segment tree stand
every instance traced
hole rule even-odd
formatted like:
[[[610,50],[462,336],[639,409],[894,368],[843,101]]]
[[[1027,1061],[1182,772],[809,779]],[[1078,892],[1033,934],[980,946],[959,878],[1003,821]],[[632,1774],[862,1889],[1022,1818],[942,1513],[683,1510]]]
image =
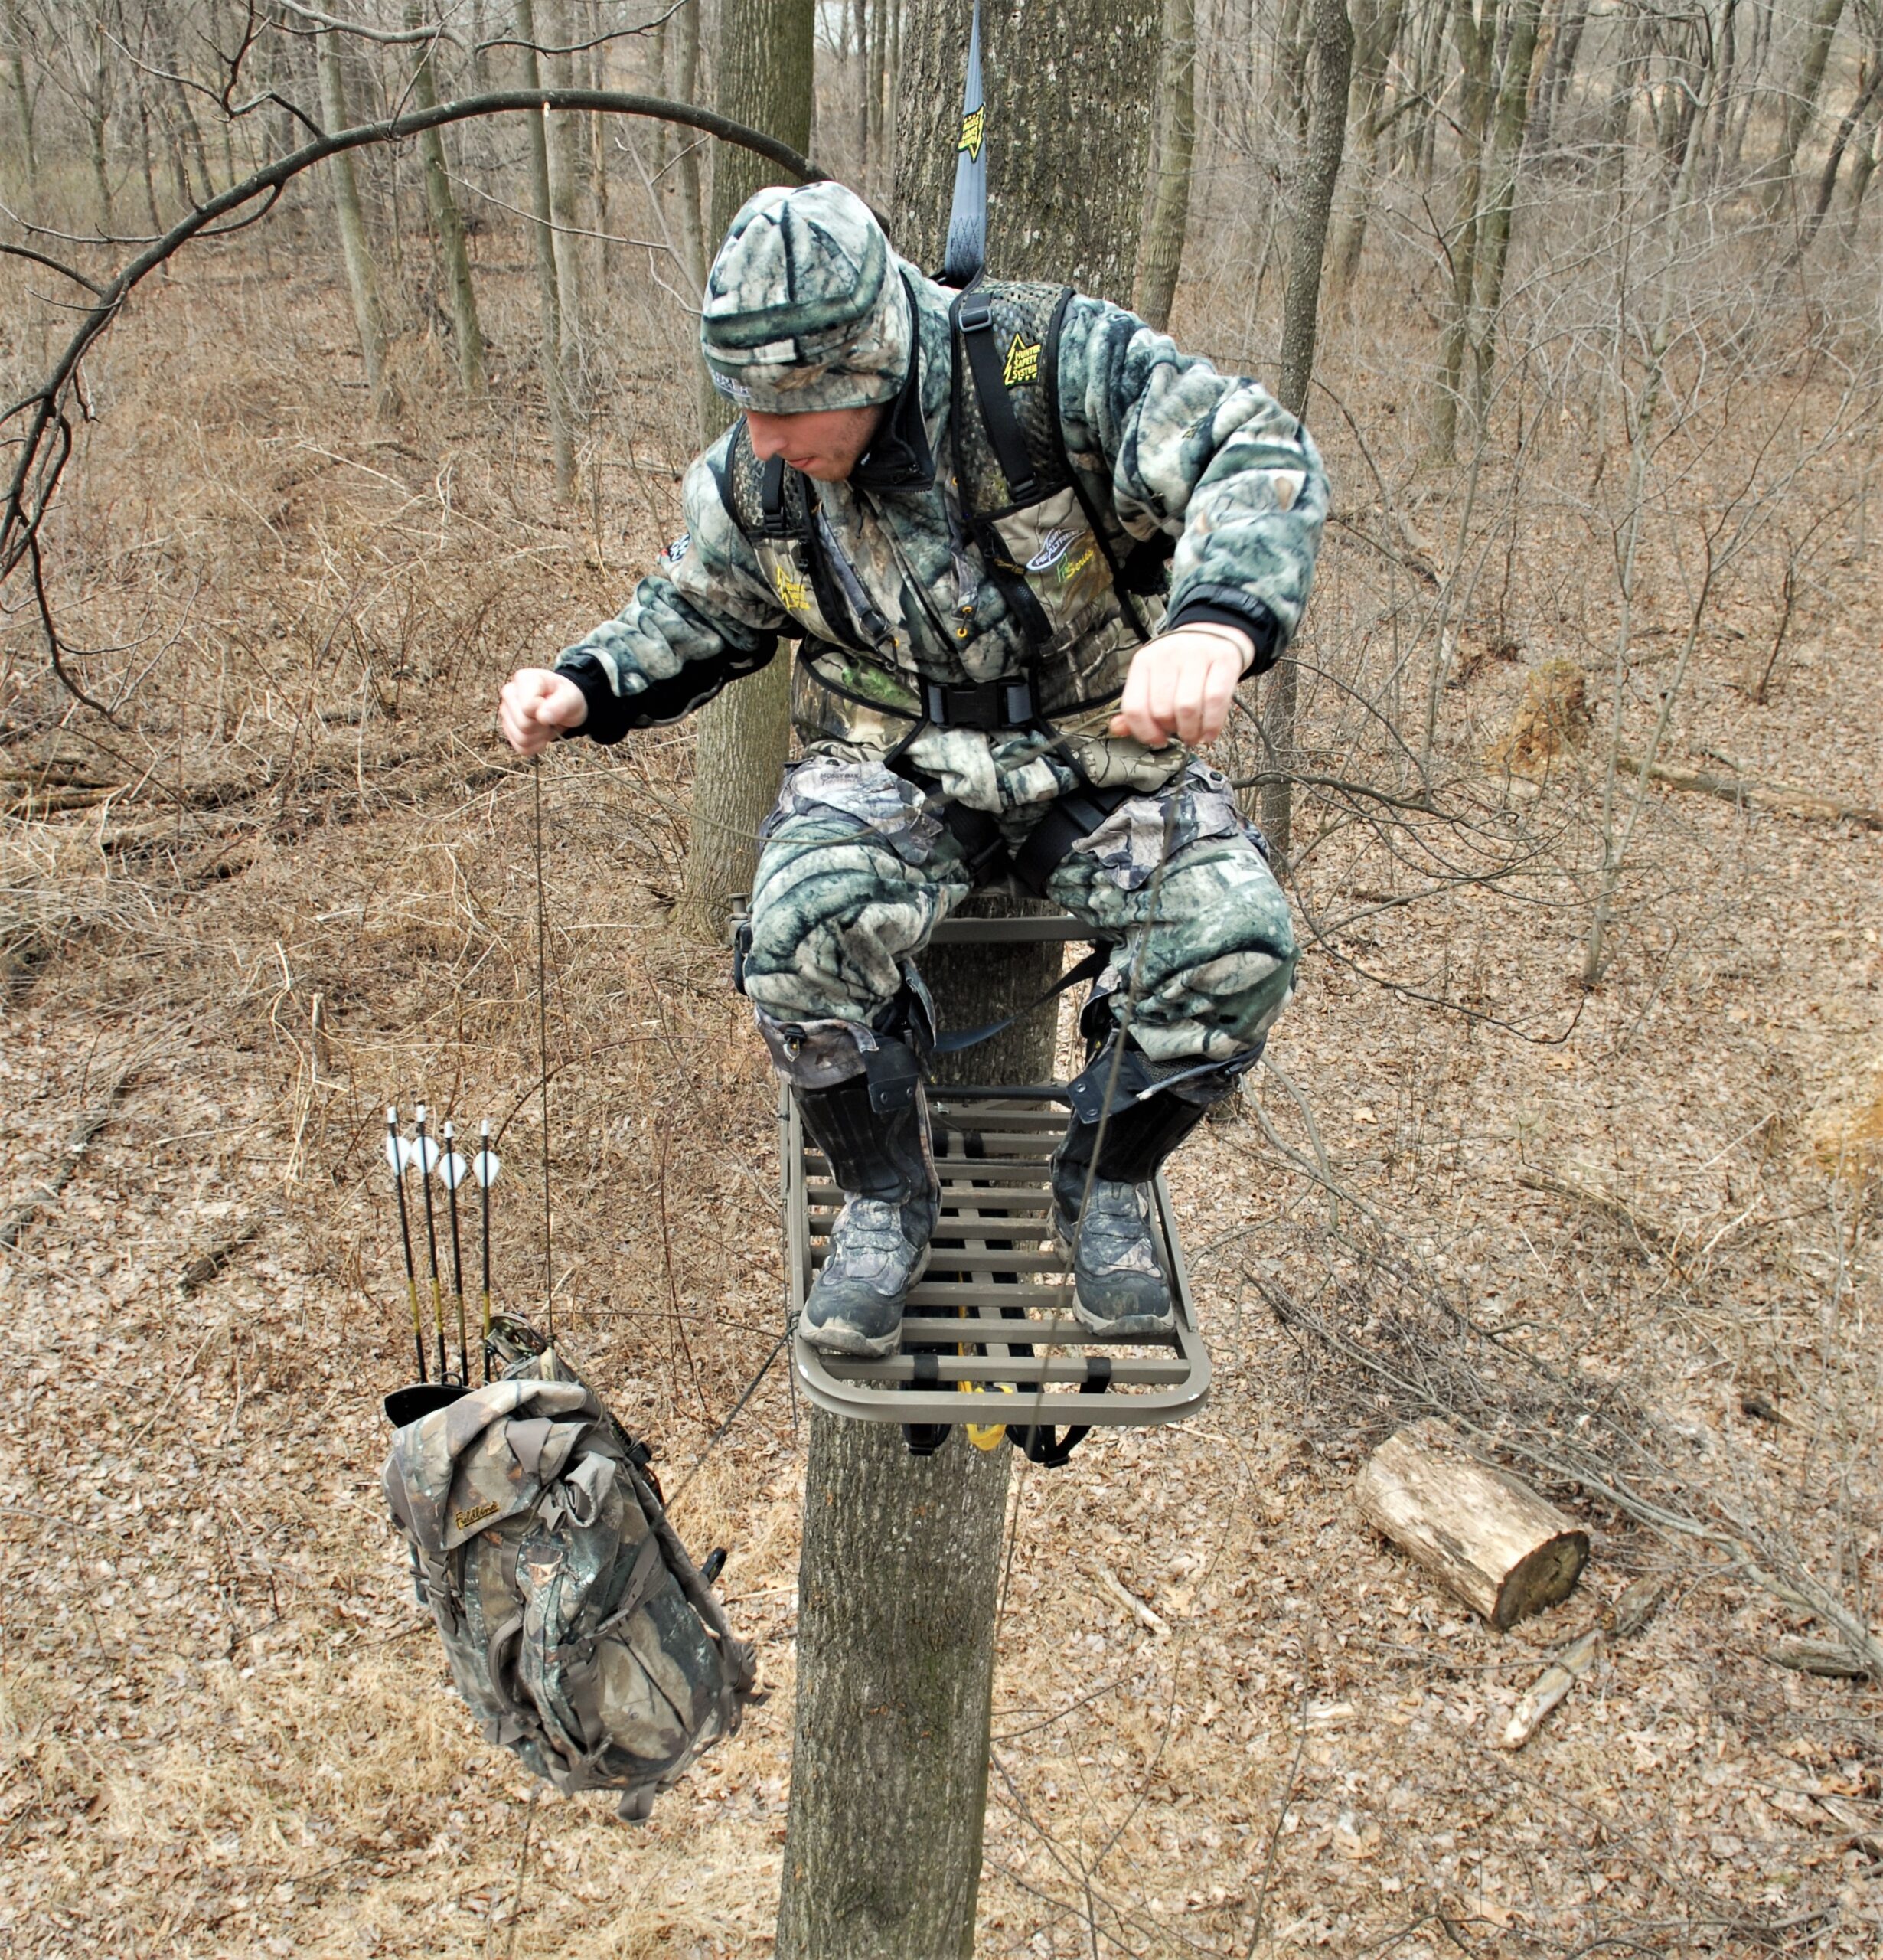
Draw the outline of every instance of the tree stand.
[[[877,1363],[837,1361],[795,1341],[792,1365],[813,1406],[800,1574],[797,1706],[777,1950],[779,1960],[971,1960],[983,1830],[1010,1440],[1037,1462],[1060,1465],[1088,1426],[1170,1422],[1201,1406],[1209,1383],[1167,1195],[1158,1182],[1157,1215],[1178,1308],[1175,1333],[1118,1341],[1085,1331],[1071,1316],[1070,1273],[1049,1235],[1047,1161],[1064,1121],[1052,1071],[1055,1015],[1043,1008],[975,1056],[976,1070],[1008,1086],[942,1086],[932,1099],[943,1206],[928,1272],[912,1292],[902,1351]],[[986,916],[984,898],[937,929],[925,968],[944,1025],[981,1024],[1023,1007],[1050,985],[1080,926],[1047,907]],[[785,1223],[795,1312],[801,1308],[840,1198],[786,1099],[784,1107]]]

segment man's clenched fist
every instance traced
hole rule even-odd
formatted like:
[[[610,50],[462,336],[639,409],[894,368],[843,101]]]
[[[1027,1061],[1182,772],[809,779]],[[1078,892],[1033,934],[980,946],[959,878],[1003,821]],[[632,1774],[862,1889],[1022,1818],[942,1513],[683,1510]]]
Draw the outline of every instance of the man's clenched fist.
[[[1238,627],[1212,622],[1178,628],[1141,645],[1132,660],[1118,711],[1111,719],[1108,732],[1115,737],[1130,737],[1151,748],[1163,747],[1174,735],[1190,747],[1206,744],[1221,733],[1235,691],[1253,655],[1253,639]]]
[[[526,757],[540,753],[563,732],[579,728],[587,718],[588,704],[580,689],[566,677],[541,668],[518,670],[504,686],[500,697],[499,717],[502,733],[514,750]]]

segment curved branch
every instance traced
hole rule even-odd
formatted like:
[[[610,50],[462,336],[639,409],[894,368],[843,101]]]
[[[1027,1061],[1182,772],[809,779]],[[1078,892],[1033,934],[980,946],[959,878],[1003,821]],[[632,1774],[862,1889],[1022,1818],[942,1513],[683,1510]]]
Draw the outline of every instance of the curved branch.
[[[102,298],[105,289],[85,275],[47,255],[27,247],[0,242],[0,254],[21,257],[54,270]]]
[[[0,583],[5,583],[34,547],[70,447],[43,469],[40,462],[47,432],[61,416],[61,404],[90,347],[105,332],[138,285],[181,248],[199,236],[223,236],[250,220],[219,227],[217,222],[260,198],[272,204],[289,181],[332,155],[406,139],[444,126],[507,113],[589,112],[635,116],[678,123],[752,151],[803,181],[824,174],[790,145],[716,112],[654,96],[587,88],[489,91],[318,137],[204,203],[129,261],[98,294],[46,380],[0,508]]]

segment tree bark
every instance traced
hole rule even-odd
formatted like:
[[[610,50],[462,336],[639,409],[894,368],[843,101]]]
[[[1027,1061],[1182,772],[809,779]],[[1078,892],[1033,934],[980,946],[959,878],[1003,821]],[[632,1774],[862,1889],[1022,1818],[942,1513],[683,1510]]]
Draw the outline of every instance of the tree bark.
[[[1087,292],[1128,304],[1132,292],[1149,145],[1144,108],[1154,91],[1162,9],[1160,0],[1067,0],[1049,8],[1022,0],[986,0],[982,16],[989,186],[988,271],[1000,278],[1063,279]],[[901,52],[894,198],[899,251],[928,268],[941,263],[953,177],[970,11],[951,0],[909,0]]]
[[[547,115],[538,113],[528,117],[530,194],[540,317],[540,350],[550,426],[555,494],[563,502],[573,498],[575,483],[575,459],[572,420],[562,358],[562,298],[554,247],[553,220]],[[523,87],[533,90],[542,87],[537,49],[537,37],[534,0],[516,0],[517,36],[525,45],[518,51]]]
[[[690,935],[711,945],[723,942],[733,898],[750,890],[757,857],[759,827],[772,808],[788,752],[790,655],[787,648],[765,670],[727,688],[697,716],[691,837],[676,919]],[[722,0],[720,111],[804,149],[810,139],[814,11],[812,0]],[[715,249],[745,201],[762,185],[785,181],[775,168],[752,152],[721,144],[715,152],[710,238]],[[703,382],[700,391],[702,436],[710,443],[733,418],[729,403]]]
[[[441,134],[436,129],[425,131],[419,139],[430,217],[450,306],[455,347],[462,385],[472,400],[481,400],[485,394],[485,341],[477,305],[464,228],[451,185]],[[423,110],[435,106],[438,100],[431,45],[426,44],[413,82],[414,105]],[[420,16],[417,0],[407,0],[405,17],[408,28],[417,26]]]
[[[813,1411],[800,1575],[797,1699],[790,1802],[776,1949],[779,1960],[968,1960],[973,1952],[989,1740],[994,1625],[1009,1468],[1007,1447],[983,1453],[958,1428],[933,1456],[912,1458],[895,1426],[858,1422]]]
[[[388,371],[388,344],[376,274],[370,253],[352,155],[344,152],[329,159],[338,228],[362,354],[367,390],[374,413],[390,414],[397,406]],[[329,130],[344,129],[348,123],[338,34],[331,29],[316,36],[321,112]]]
[[[1167,328],[1180,269],[1187,224],[1194,141],[1195,0],[1165,0],[1163,47],[1157,88],[1158,133],[1149,219],[1141,245],[1136,305],[1141,316],[1160,332]]]
[[[1314,68],[1306,159],[1300,181],[1284,313],[1278,398],[1294,415],[1304,416],[1317,345],[1319,300],[1328,227],[1344,149],[1353,39],[1345,0],[1314,0]],[[1276,666],[1264,708],[1265,727],[1280,779],[1265,786],[1261,799],[1261,822],[1279,863],[1286,864],[1291,846],[1292,784],[1290,781],[1297,697],[1297,668],[1292,657],[1284,656]]]

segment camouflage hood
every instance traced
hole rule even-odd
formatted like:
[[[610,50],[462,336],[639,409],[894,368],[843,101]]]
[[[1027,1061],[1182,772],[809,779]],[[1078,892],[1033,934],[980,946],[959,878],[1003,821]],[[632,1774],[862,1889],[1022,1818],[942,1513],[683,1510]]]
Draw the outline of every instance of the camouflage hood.
[[[759,191],[737,214],[708,274],[702,310],[700,345],[715,387],[741,407],[780,414],[876,405],[895,397],[908,372],[915,326],[902,266],[866,204],[839,184],[822,181],[791,189],[774,187]]]

